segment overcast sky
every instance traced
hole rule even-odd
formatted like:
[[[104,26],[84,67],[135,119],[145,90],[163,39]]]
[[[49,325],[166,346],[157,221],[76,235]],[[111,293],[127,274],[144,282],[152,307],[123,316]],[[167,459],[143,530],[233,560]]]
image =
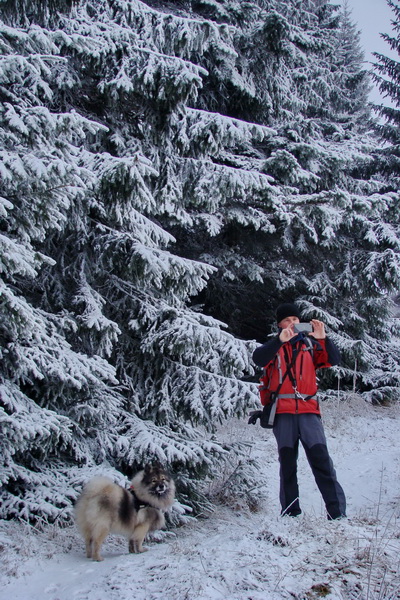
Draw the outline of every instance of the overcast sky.
[[[378,52],[386,56],[399,60],[398,54],[392,51],[387,43],[380,37],[380,33],[387,33],[395,38],[391,23],[394,18],[394,13],[387,4],[386,0],[349,0],[349,5],[352,11],[353,20],[357,25],[361,33],[361,43],[365,53],[365,57],[367,61],[373,61],[372,52]],[[383,99],[380,95],[378,90],[374,88],[371,94],[371,100],[378,104],[382,103],[389,104],[388,100]],[[372,67],[368,62],[366,68]]]

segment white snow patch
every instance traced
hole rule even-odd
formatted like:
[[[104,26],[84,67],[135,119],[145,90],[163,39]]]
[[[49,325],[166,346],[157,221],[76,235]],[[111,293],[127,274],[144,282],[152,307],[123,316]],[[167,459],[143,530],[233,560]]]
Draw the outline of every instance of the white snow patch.
[[[46,525],[41,531],[20,523],[0,522],[0,600],[33,600],[274,600],[287,599],[310,600],[324,597],[333,600],[394,600],[400,597],[399,551],[400,547],[400,460],[398,449],[399,407],[374,408],[355,397],[350,404],[330,402],[323,404],[324,421],[331,455],[348,500],[348,520],[328,522],[310,470],[301,451],[299,461],[300,492],[303,514],[297,518],[280,518],[278,496],[278,463],[273,433],[255,426],[248,426],[245,421],[230,421],[220,433],[221,440],[239,440],[251,443],[254,455],[261,458],[260,484],[267,487],[267,501],[256,514],[220,505],[208,519],[194,521],[163,536],[161,542],[150,541],[148,553],[129,556],[126,541],[116,537],[109,537],[104,546],[104,563],[95,563],[85,558],[83,543],[74,526],[64,529]]]

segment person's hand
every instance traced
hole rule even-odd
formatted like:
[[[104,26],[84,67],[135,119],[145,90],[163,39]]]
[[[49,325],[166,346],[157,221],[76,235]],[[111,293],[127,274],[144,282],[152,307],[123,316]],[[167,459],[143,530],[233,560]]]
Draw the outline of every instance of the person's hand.
[[[314,319],[311,322],[313,326],[313,331],[308,335],[313,337],[316,339],[325,339],[326,335],[325,331],[325,327],[324,323],[318,320]]]
[[[248,422],[248,424],[256,424],[258,418],[259,419],[261,420],[262,413],[263,414],[261,410],[256,410],[258,411],[254,411],[250,412]]]
[[[294,332],[294,323],[293,323],[288,326],[288,327],[281,330],[279,337],[280,341],[284,343],[289,341],[298,334]]]

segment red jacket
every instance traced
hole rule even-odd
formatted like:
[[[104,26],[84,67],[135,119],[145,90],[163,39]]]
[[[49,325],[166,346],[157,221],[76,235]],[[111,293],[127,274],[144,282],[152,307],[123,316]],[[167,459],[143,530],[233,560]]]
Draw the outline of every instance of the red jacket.
[[[316,395],[318,388],[316,378],[316,369],[332,366],[329,360],[326,348],[326,340],[322,339],[312,343],[308,343],[303,340],[299,340],[294,344],[287,342],[282,344],[275,356],[264,368],[270,391],[276,391],[287,369],[287,364],[292,362],[294,348],[297,354],[294,365],[291,370],[292,376],[286,375],[279,390],[276,413],[309,413],[320,414],[319,404]],[[296,391],[293,387],[296,383]]]

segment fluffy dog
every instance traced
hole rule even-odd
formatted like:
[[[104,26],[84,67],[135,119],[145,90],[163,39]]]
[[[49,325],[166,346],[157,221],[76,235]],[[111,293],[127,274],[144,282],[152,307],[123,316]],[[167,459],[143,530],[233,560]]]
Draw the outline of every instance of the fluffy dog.
[[[103,560],[100,554],[101,547],[106,537],[111,533],[121,534],[129,539],[129,553],[139,553],[147,550],[142,544],[147,533],[161,528],[165,525],[164,512],[173,505],[175,494],[175,485],[173,479],[161,466],[147,466],[132,478],[131,487],[127,490],[116,484],[110,479],[106,477],[96,477],[87,483],[77,501],[75,508],[75,517],[77,525],[85,540],[87,557],[97,561]]]

